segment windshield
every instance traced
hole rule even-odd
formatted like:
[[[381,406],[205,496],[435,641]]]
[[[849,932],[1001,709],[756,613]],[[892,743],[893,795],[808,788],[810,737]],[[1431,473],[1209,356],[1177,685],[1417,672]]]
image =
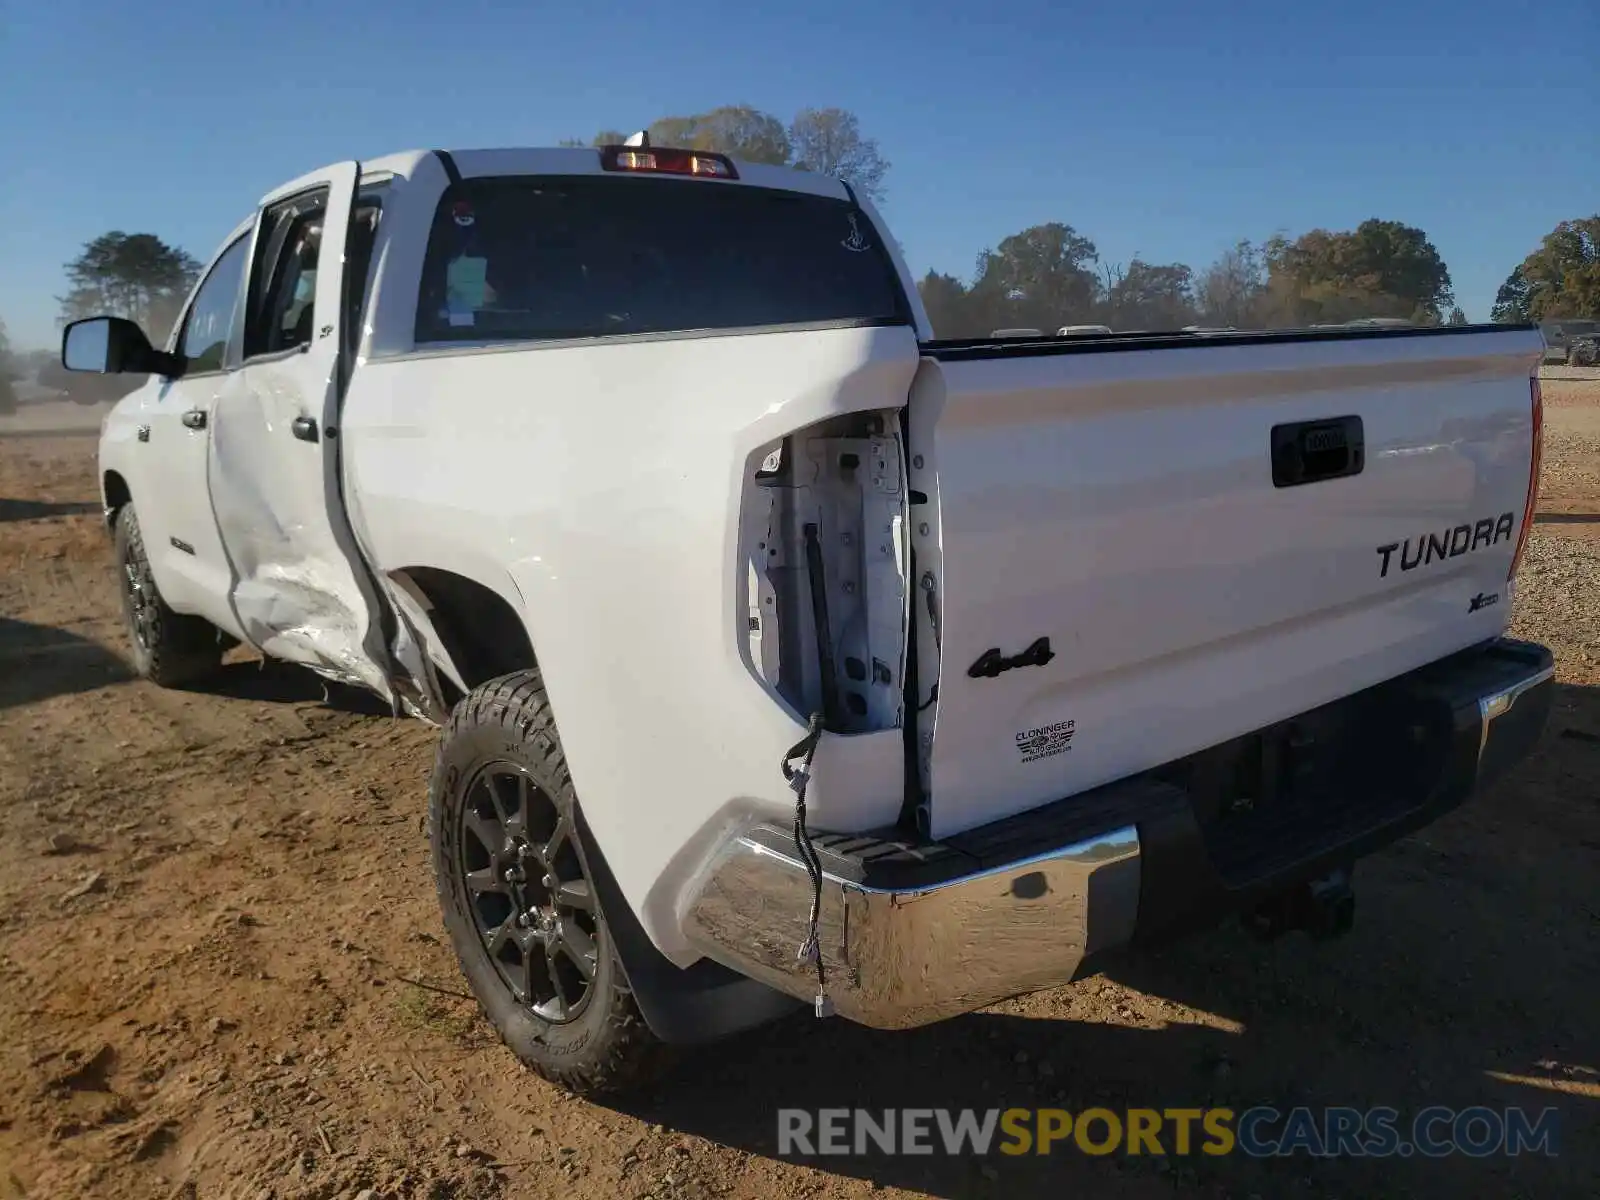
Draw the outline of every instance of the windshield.
[[[430,236],[419,297],[417,342],[556,339],[832,323],[859,324],[910,323],[894,269],[864,214],[850,202],[800,193],[692,180],[595,177],[500,177],[466,180],[448,189],[439,206]]]

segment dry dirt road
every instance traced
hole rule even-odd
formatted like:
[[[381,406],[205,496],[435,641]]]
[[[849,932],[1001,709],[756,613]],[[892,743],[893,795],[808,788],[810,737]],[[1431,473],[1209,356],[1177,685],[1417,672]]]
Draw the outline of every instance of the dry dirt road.
[[[1536,759],[1469,807],[1361,865],[1357,929],[1343,942],[1255,944],[1231,926],[1116,966],[1106,975],[919,1031],[890,1036],[807,1018],[705,1051],[633,1108],[605,1108],[566,1098],[515,1066],[466,1000],[437,914],[420,823],[433,731],[324,694],[313,677],[240,661],[207,693],[163,692],[129,678],[95,498],[92,436],[0,435],[0,1197],[355,1197],[601,1197],[998,1196],[1591,1196],[1600,1173],[1600,512],[1600,387],[1550,385],[1547,482],[1514,627],[1557,648],[1561,686],[1549,734]],[[1561,1118],[1557,1157],[1306,1160],[1094,1158],[1068,1153],[1041,1160],[781,1159],[776,1152],[777,1107],[1250,1105],[1555,1106]]]

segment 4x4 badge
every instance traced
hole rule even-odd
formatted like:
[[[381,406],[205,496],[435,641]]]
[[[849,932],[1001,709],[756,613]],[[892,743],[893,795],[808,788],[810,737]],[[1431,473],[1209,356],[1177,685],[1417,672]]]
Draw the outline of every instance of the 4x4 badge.
[[[1023,652],[1013,657],[1003,656],[998,648],[989,648],[968,670],[968,676],[975,678],[993,678],[1006,671],[1016,668],[1030,666],[1044,666],[1055,657],[1050,647],[1048,636],[1037,639]]]
[[[1499,602],[1499,593],[1479,593],[1472,598],[1469,603],[1469,612],[1475,612]]]

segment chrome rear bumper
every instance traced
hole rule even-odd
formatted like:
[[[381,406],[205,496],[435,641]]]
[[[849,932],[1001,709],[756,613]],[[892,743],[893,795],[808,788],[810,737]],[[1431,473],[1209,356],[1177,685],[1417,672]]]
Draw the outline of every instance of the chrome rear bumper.
[[[1126,943],[1133,935],[1140,904],[1140,841],[1132,825],[999,867],[927,885],[894,889],[867,886],[825,872],[818,932],[829,996],[839,1014],[868,1026],[890,1029],[933,1023],[1014,996],[1068,982],[1089,953]],[[794,997],[811,1001],[818,987],[814,964],[796,957],[806,935],[813,886],[799,857],[741,833],[722,844],[690,898],[684,920],[688,937],[706,956]]]
[[[1477,756],[1480,770],[1494,730],[1496,721],[1508,715],[1522,697],[1550,683],[1554,679],[1555,669],[1553,664],[1533,671],[1524,677],[1480,697],[1477,701],[1481,727]]]
[[[1336,803],[1293,802],[1221,821],[1185,790],[1153,779],[1121,781],[939,842],[898,843],[867,835],[817,834],[824,868],[819,937],[830,997],[838,1013],[870,1027],[903,1028],[926,1024],[1073,979],[1090,955],[1130,943],[1145,944],[1218,919],[1351,863],[1448,812],[1532,753],[1546,725],[1554,691],[1552,655],[1542,646],[1500,638],[1338,702],[1346,709],[1334,750],[1365,765]],[[682,917],[687,938],[707,957],[786,994],[808,1002],[817,992],[814,965],[796,956],[806,937],[812,885],[785,828],[755,823],[721,844],[688,896]],[[1368,713],[1425,738],[1373,749],[1365,735]]]

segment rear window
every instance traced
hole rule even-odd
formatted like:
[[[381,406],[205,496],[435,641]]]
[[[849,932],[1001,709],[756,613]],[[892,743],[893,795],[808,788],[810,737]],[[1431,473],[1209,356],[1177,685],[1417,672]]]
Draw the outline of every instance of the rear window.
[[[504,177],[465,180],[446,189],[432,227],[423,272],[416,328],[417,342],[555,339],[821,323],[909,324],[908,310],[891,262],[865,215],[847,201],[748,186],[692,180],[605,177]]]

